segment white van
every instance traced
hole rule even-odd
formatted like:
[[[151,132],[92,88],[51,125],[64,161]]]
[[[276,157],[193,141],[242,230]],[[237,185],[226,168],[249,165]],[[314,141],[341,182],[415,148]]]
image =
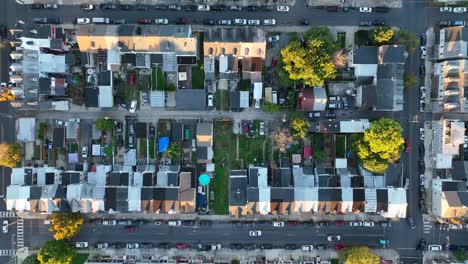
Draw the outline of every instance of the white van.
[[[108,24],[110,23],[110,19],[108,18],[102,18],[96,17],[98,18],[94,18],[90,19],[92,20],[92,23],[99,24]]]

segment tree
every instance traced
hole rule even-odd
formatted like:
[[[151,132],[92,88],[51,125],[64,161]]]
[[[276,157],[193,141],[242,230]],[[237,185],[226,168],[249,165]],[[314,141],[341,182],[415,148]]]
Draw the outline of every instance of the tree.
[[[369,171],[375,173],[384,173],[388,168],[389,164],[399,160],[401,150],[402,152],[404,140],[401,134],[402,133],[402,129],[398,122],[387,118],[383,118],[376,121],[372,122],[370,128],[364,131],[363,135],[353,143],[353,150],[359,158],[364,168]]]
[[[327,156],[326,152],[321,149],[314,149],[313,155],[313,159],[319,164],[320,164],[326,160]]]
[[[13,168],[17,166],[21,163],[22,158],[23,158],[20,146],[19,144],[11,144],[3,143],[1,144],[0,145],[0,166],[4,166],[6,167]]]
[[[115,128],[115,124],[113,119],[112,119],[101,118],[96,120],[96,128],[100,130],[106,131],[110,131],[114,129]]]
[[[176,142],[172,142],[169,147],[166,151],[166,153],[169,159],[173,160],[173,159],[177,160],[180,156],[180,146]]]
[[[407,30],[400,30],[396,33],[396,37],[395,44],[401,45],[405,45],[407,52],[412,53],[416,50],[416,48],[420,45],[419,40],[416,35]]]
[[[332,56],[335,67],[336,68],[343,68],[346,66],[347,62],[347,57],[345,52],[344,49],[341,49],[341,50],[334,52]]]
[[[388,26],[380,26],[373,29],[372,28],[371,35],[373,40],[375,44],[385,44],[389,43],[392,39],[395,33],[395,31]]]
[[[284,70],[288,73],[291,80],[302,80],[306,85],[313,86],[322,86],[325,80],[334,78],[336,73],[333,61],[328,50],[324,47],[324,43],[320,40],[313,39],[315,40],[308,40],[304,46],[299,41],[294,41],[290,43],[280,52],[282,57],[283,65]]]
[[[463,249],[459,249],[453,252],[455,256],[455,257],[458,261],[463,262],[467,260],[468,260],[468,252]]]
[[[262,103],[262,110],[265,112],[277,112],[281,109],[280,108],[278,104],[274,104],[269,102],[266,102],[266,101]]]
[[[68,243],[63,240],[53,240],[45,243],[45,244],[40,250],[37,256],[37,258],[41,264],[71,264],[72,260],[75,255],[75,251]]]
[[[84,220],[80,213],[54,213],[51,219],[52,224],[49,230],[53,233],[54,238],[57,240],[69,239],[80,231]]]
[[[13,100],[16,98],[12,91],[8,88],[3,88],[3,86],[0,90],[0,102],[12,101]]]
[[[308,31],[304,33],[304,39],[308,41],[309,40],[320,40],[323,44],[323,48],[328,52],[326,53],[330,54],[337,50],[337,45],[331,32],[328,27],[321,26],[317,27],[316,26],[312,26]]]
[[[289,135],[287,131],[283,130],[277,130],[276,134],[273,137],[277,147],[278,147],[279,151],[284,153],[289,145],[293,142],[293,138]]]
[[[37,254],[34,254],[29,256],[21,263],[24,264],[40,264],[40,263],[37,258]]]
[[[367,246],[360,246],[356,247],[351,247],[340,250],[339,253],[340,262],[342,263],[351,264],[377,264],[381,261],[380,260],[379,256],[378,256],[372,252],[371,252]]]
[[[310,122],[303,118],[294,118],[291,123],[291,127],[293,131],[293,136],[297,138],[301,138],[301,139],[306,137],[308,130],[310,126]]]
[[[417,84],[417,78],[411,74],[406,72],[405,72],[403,77],[403,81],[404,89],[408,89],[416,86]]]

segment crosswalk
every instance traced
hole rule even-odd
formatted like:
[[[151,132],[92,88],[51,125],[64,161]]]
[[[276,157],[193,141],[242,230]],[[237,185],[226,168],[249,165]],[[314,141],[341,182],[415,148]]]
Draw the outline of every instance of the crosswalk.
[[[19,218],[17,222],[17,248],[21,248],[24,247],[24,220],[20,218]]]
[[[16,217],[16,214],[14,212],[8,211],[1,211],[0,214],[0,218],[9,218]]]
[[[0,248],[0,256],[13,256],[17,253],[16,252],[15,250],[1,250]]]
[[[425,234],[430,234],[433,227],[431,222],[426,220],[424,220],[423,225],[423,229]]]

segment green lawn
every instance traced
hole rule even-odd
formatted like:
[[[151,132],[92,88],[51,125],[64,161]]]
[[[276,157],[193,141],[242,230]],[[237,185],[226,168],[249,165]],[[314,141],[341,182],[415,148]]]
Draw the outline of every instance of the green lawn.
[[[215,94],[215,105],[216,109],[221,110],[228,110],[229,108],[229,92],[226,90],[217,90]]]
[[[155,157],[155,148],[156,144],[155,143],[155,139],[149,139],[149,155],[150,159],[154,159]]]
[[[147,146],[146,141],[145,139],[140,139],[139,142],[139,150],[140,156],[145,157],[146,157]]]
[[[346,47],[346,32],[338,32],[337,37],[337,44],[338,48],[343,49]]]
[[[250,80],[241,80],[239,84],[239,90],[244,91],[249,91],[253,88],[251,88],[251,84]]]
[[[41,153],[41,146],[39,145],[35,145],[34,148],[34,159],[37,160],[42,160]]]
[[[72,260],[72,264],[83,264],[88,258],[89,254],[83,254],[79,253],[77,254],[76,254],[74,258]]]
[[[72,143],[70,146],[69,154],[70,153],[77,153],[78,149],[78,144],[76,143]]]
[[[345,138],[346,136],[342,134],[337,134],[336,137],[335,145],[336,147],[336,157],[339,158],[343,158],[345,157],[345,153],[346,145],[345,147],[346,138]]]
[[[267,145],[267,141],[265,137],[249,138],[245,136],[239,136],[239,155],[243,162],[245,168],[250,164],[254,163],[259,163],[263,161],[268,161]]]
[[[192,68],[192,89],[204,89],[204,71],[202,67],[203,66],[198,65],[193,67]]]
[[[228,213],[229,189],[229,172],[235,162],[236,154],[236,143],[235,136],[232,132],[232,122],[216,121],[214,124],[214,131],[215,139],[214,137],[215,169],[215,179],[211,183],[210,190],[214,190],[215,196],[214,201],[210,201],[210,207],[214,209],[215,213],[224,215]],[[224,159],[224,167],[221,165]]]
[[[152,73],[152,78],[151,89],[154,90],[165,90],[165,83],[164,74],[161,69],[157,68],[158,67],[153,67],[152,70],[151,75]]]

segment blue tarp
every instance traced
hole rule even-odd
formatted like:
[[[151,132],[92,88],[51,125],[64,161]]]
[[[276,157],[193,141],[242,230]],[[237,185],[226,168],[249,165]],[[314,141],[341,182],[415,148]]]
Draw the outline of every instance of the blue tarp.
[[[169,146],[169,137],[163,137],[158,139],[158,153],[162,153],[166,151],[166,150]]]
[[[204,207],[205,205],[205,195],[201,194],[199,194],[198,197],[198,207]]]

